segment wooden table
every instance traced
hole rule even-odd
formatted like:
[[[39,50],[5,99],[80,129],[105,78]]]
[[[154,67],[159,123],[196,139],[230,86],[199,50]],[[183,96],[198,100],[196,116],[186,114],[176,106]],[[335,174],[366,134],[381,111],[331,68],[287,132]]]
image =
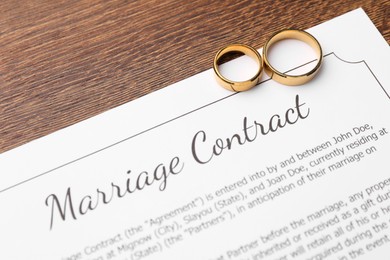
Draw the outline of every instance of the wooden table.
[[[390,43],[390,2],[386,0],[366,1],[362,0],[318,1],[299,0],[295,1],[272,0],[258,1],[197,1],[151,0],[138,1],[114,0],[107,1],[91,0],[2,0],[0,4],[0,153],[73,124],[186,78],[211,67],[213,56],[221,46],[235,42],[245,43],[260,48],[271,33],[282,28],[292,27],[305,29],[362,6],[386,40]]]

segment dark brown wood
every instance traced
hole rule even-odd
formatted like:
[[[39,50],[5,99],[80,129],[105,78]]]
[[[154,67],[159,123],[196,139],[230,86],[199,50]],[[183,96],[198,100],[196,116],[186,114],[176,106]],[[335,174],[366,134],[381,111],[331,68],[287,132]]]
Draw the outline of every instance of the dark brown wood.
[[[257,48],[261,47],[270,33],[285,27],[309,28],[346,12],[362,6],[389,43],[390,41],[390,4],[388,0],[369,1],[365,0],[315,1],[302,0],[296,1],[271,0],[261,1],[205,1],[144,0],[140,1],[112,0],[108,1],[90,0],[30,0],[26,1],[2,0],[0,4],[0,153],[65,127],[71,125],[210,68],[214,54],[221,46],[234,42],[249,44]]]

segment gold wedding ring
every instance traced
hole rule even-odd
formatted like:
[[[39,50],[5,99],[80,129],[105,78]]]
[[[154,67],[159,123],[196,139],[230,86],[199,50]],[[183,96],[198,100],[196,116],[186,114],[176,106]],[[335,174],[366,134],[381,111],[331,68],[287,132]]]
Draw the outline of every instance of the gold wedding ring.
[[[263,54],[265,66],[265,70],[268,75],[273,79],[278,82],[282,84],[289,85],[300,85],[305,83],[312,79],[316,74],[319,70],[323,58],[322,49],[318,41],[310,34],[302,30],[292,29],[284,29],[272,35],[263,48]],[[296,39],[304,42],[308,44],[316,51],[317,55],[317,63],[315,67],[308,72],[304,74],[300,75],[290,75],[279,71],[274,68],[270,63],[268,59],[268,52],[270,47],[275,43],[285,39]]]
[[[232,91],[238,92],[247,90],[253,87],[258,84],[263,70],[263,60],[261,56],[257,50],[247,45],[241,44],[231,44],[219,50],[214,58],[213,67],[216,77],[218,83],[225,88]],[[223,55],[230,52],[239,52],[249,56],[254,59],[258,65],[258,69],[255,75],[248,80],[242,81],[233,81],[228,79],[221,74],[219,70],[219,66],[218,62]]]

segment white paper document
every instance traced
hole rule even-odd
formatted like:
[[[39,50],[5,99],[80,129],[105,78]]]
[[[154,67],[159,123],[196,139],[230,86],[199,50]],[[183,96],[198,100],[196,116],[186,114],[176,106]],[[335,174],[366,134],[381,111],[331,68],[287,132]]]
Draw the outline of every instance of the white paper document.
[[[361,8],[307,30],[322,44],[324,57],[323,64],[315,79],[301,86],[290,87],[279,84],[264,75],[260,84],[248,92],[232,93],[217,85],[211,69],[134,101],[0,155],[0,259],[119,260],[161,259],[252,260],[268,259],[275,260],[303,259],[308,260],[390,259],[390,53],[388,45]],[[296,71],[309,61],[303,56],[299,64],[289,64],[286,70]]]

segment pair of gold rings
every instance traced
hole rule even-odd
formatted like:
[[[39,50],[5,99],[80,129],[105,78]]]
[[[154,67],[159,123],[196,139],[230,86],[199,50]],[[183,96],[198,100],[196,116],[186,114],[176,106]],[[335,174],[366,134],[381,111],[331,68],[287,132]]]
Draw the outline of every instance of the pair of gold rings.
[[[315,37],[305,31],[296,29],[284,29],[272,35],[263,48],[263,59],[258,51],[250,46],[242,44],[231,44],[219,50],[214,59],[213,67],[218,83],[226,89],[238,92],[247,90],[253,87],[259,83],[262,73],[263,67],[269,77],[282,84],[292,86],[301,85],[312,79],[318,71],[321,65],[323,57],[321,46]],[[268,58],[268,51],[273,44],[284,39],[296,39],[304,42],[310,45],[315,50],[318,57],[315,67],[308,72],[300,75],[290,75],[279,71],[272,66]],[[255,75],[247,81],[233,81],[228,79],[221,74],[219,70],[219,62],[222,56],[231,52],[239,52],[249,56],[256,60],[258,64],[258,69]]]

